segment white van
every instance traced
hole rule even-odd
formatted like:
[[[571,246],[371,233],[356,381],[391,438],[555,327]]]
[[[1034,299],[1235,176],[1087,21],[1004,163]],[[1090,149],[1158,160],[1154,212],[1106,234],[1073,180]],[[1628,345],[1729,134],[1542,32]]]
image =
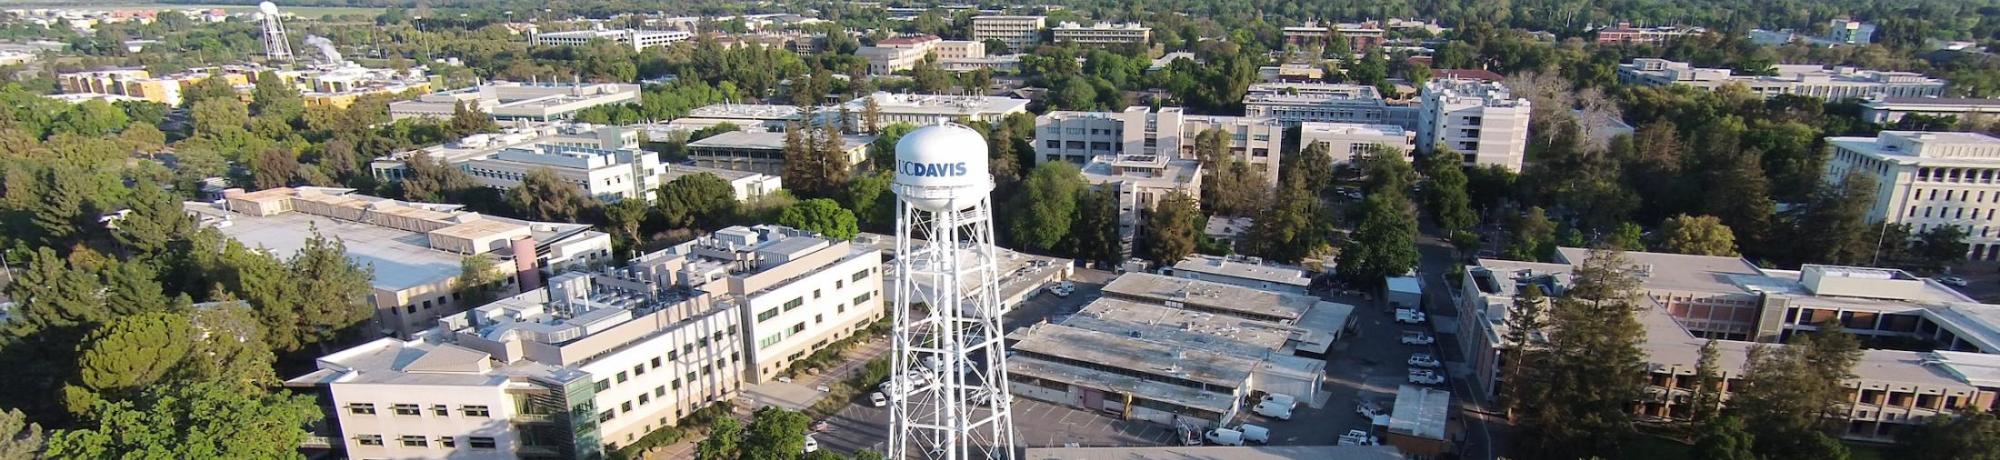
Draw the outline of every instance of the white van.
[[[1253,407],[1252,411],[1257,414],[1279,420],[1288,420],[1291,418],[1293,409],[1290,405],[1280,403],[1267,399]]]
[[[1261,426],[1249,424],[1243,424],[1235,429],[1241,433],[1243,441],[1261,444],[1269,444],[1269,429]]]
[[[1205,438],[1208,443],[1213,445],[1242,446],[1244,441],[1243,433],[1238,431],[1225,428],[1218,428],[1207,432]]]

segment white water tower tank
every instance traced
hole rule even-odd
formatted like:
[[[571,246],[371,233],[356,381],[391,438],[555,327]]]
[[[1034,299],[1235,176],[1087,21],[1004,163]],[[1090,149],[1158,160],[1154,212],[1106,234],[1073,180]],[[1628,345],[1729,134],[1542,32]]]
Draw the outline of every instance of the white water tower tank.
[[[986,141],[978,132],[963,125],[940,123],[919,128],[905,135],[896,146],[896,173],[893,181],[895,190],[899,197],[920,209],[933,212],[954,211],[972,207],[989,194],[994,186],[988,165]]]
[[[278,7],[272,2],[266,1],[259,4],[259,11],[266,16],[276,18],[279,13]]]

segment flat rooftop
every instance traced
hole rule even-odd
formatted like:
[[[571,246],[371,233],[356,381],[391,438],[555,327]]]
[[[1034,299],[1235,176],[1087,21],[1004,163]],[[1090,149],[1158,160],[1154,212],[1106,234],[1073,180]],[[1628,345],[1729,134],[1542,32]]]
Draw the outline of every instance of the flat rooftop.
[[[1213,256],[1196,254],[1180,261],[1174,265],[1173,269],[1178,272],[1182,271],[1200,273],[1266,282],[1303,288],[1310,285],[1311,280],[1303,269],[1251,263]]]
[[[1743,258],[1731,256],[1709,256],[1643,252],[1624,252],[1625,257],[1640,270],[1641,281],[1648,289],[1705,292],[1736,292],[1741,291],[1732,277],[1741,275],[1764,276],[1763,271]],[[1558,261],[1567,264],[1580,264],[1588,258],[1590,249],[1564,247],[1558,249]]]
[[[1448,417],[1452,412],[1450,405],[1450,392],[1416,385],[1403,384],[1399,386],[1397,397],[1391,411],[1388,430],[1394,433],[1435,440],[1445,440]]]
[[[318,358],[319,369],[286,381],[287,386],[302,387],[326,384],[360,384],[500,387],[518,384],[511,382],[514,377],[536,378],[558,383],[586,376],[583,372],[527,361],[499,365],[488,353],[446,343],[434,336],[421,336],[415,340],[406,341],[393,338],[383,338]]]
[[[665,180],[669,181],[683,176],[706,173],[716,176],[726,181],[733,181],[758,176],[764,176],[760,173],[708,167],[677,165],[667,165],[663,174]]]
[[[1045,323],[1019,329],[1008,335],[1017,342],[1010,348],[1024,355],[1036,355],[1053,357],[1135,372],[1179,379],[1224,388],[1238,388],[1244,386],[1258,360],[1231,354],[1225,354],[1161,340],[1100,332],[1074,327]]]
[[[1103,287],[1103,292],[1123,297],[1170,302],[1177,302],[1212,309],[1281,318],[1295,321],[1322,301],[1310,296],[1280,293],[1227,284],[1145,273],[1125,273]]]
[[[1045,360],[1031,355],[1008,356],[1007,370],[1009,374],[1031,377],[1074,385],[1098,388],[1128,394],[1147,399],[1219,413],[1227,413],[1236,401],[1231,394],[1197,389],[1185,386],[1147,380],[1127,375]]]
[[[868,100],[873,99],[884,113],[903,114],[955,115],[968,116],[1017,112],[1025,111],[1029,101],[1025,99],[1007,97],[985,96],[898,94],[885,92],[878,92],[849,102],[845,106],[854,113],[861,113]]]
[[[1153,339],[1205,350],[1251,357],[1260,357],[1283,348],[1291,335],[1291,328],[1277,323],[1246,319],[1112,298],[1098,298],[1061,323],[1066,326],[1131,337]]]
[[[1328,460],[1400,460],[1405,458],[1395,446],[1162,446],[1158,447],[1063,447],[1027,448],[1023,460]]]
[[[1139,172],[1133,168],[1118,168],[1112,163],[1125,161],[1118,156],[1102,155],[1095,157],[1081,169],[1086,181],[1093,183],[1132,182],[1158,187],[1178,187],[1193,184],[1201,173],[1201,166],[1198,161],[1173,159],[1160,162],[1158,168],[1145,168],[1146,172]]]
[[[724,103],[705,106],[692,109],[687,114],[687,118],[741,119],[754,120],[797,120],[801,113],[799,106],[787,105],[755,104],[730,104]]]
[[[371,282],[376,288],[397,291],[442,281],[460,275],[463,255],[430,249],[428,236],[421,233],[297,212],[287,212],[263,217],[228,213],[226,223],[215,226],[219,231],[251,248],[261,248],[280,258],[287,258],[301,250],[315,229],[322,236],[340,241],[345,245],[347,257],[356,263],[369,268],[373,274]],[[203,203],[191,203],[186,207],[216,217],[225,212]]]

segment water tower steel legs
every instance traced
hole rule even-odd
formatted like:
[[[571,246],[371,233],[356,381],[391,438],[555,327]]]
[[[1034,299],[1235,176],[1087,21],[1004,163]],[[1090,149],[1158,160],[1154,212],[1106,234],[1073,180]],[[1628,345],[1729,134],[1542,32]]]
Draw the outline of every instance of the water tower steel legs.
[[[999,281],[989,200],[981,196],[977,204],[958,211],[926,211],[899,200],[895,291],[891,380],[902,397],[891,394],[889,459],[980,460],[989,459],[1012,460],[1014,442],[997,285]],[[911,305],[926,305],[928,314],[911,310]]]

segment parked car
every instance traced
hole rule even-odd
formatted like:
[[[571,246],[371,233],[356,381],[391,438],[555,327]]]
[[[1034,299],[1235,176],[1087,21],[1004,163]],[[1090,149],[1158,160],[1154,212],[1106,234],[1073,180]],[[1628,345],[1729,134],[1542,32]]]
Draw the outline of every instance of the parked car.
[[[1425,385],[1432,385],[1444,383],[1445,379],[1442,375],[1427,369],[1413,369],[1409,370],[1407,379],[1409,383]]]
[[[1395,322],[1405,324],[1421,324],[1427,321],[1426,315],[1422,312],[1415,309],[1395,309]]]
[[[1243,434],[1235,430],[1224,428],[1217,428],[1206,433],[1204,437],[1207,443],[1214,445],[1237,446],[1243,445]]]
[[[804,438],[804,442],[803,453],[811,453],[817,451],[819,447],[815,438],[807,434]]]
[[[1261,444],[1269,444],[1269,429],[1258,425],[1246,424],[1242,424],[1235,429],[1242,434],[1243,441]]]
[[[1344,446],[1370,446],[1379,445],[1379,441],[1367,432],[1362,430],[1349,430],[1348,432],[1340,436],[1337,445]]]
[[[1436,368],[1441,366],[1440,362],[1428,353],[1415,353],[1408,358],[1407,363],[1410,366],[1425,368]]]
[[[880,391],[871,393],[869,397],[871,405],[874,407],[884,407],[888,404],[887,397]]]
[[[1363,401],[1358,403],[1355,410],[1356,414],[1371,421],[1372,422],[1375,418],[1384,415],[1388,413],[1377,403],[1370,401]]]
[[[1435,338],[1421,331],[1404,331],[1400,339],[1401,343],[1408,345],[1429,345],[1435,343]]]
[[[1287,405],[1275,403],[1267,400],[1253,407],[1253,413],[1279,420],[1289,420],[1292,416],[1292,408]]]
[[[1935,280],[1943,284],[1958,287],[1964,287],[1968,285],[1968,282],[1962,278],[1954,276],[1943,276],[1935,278]]]

